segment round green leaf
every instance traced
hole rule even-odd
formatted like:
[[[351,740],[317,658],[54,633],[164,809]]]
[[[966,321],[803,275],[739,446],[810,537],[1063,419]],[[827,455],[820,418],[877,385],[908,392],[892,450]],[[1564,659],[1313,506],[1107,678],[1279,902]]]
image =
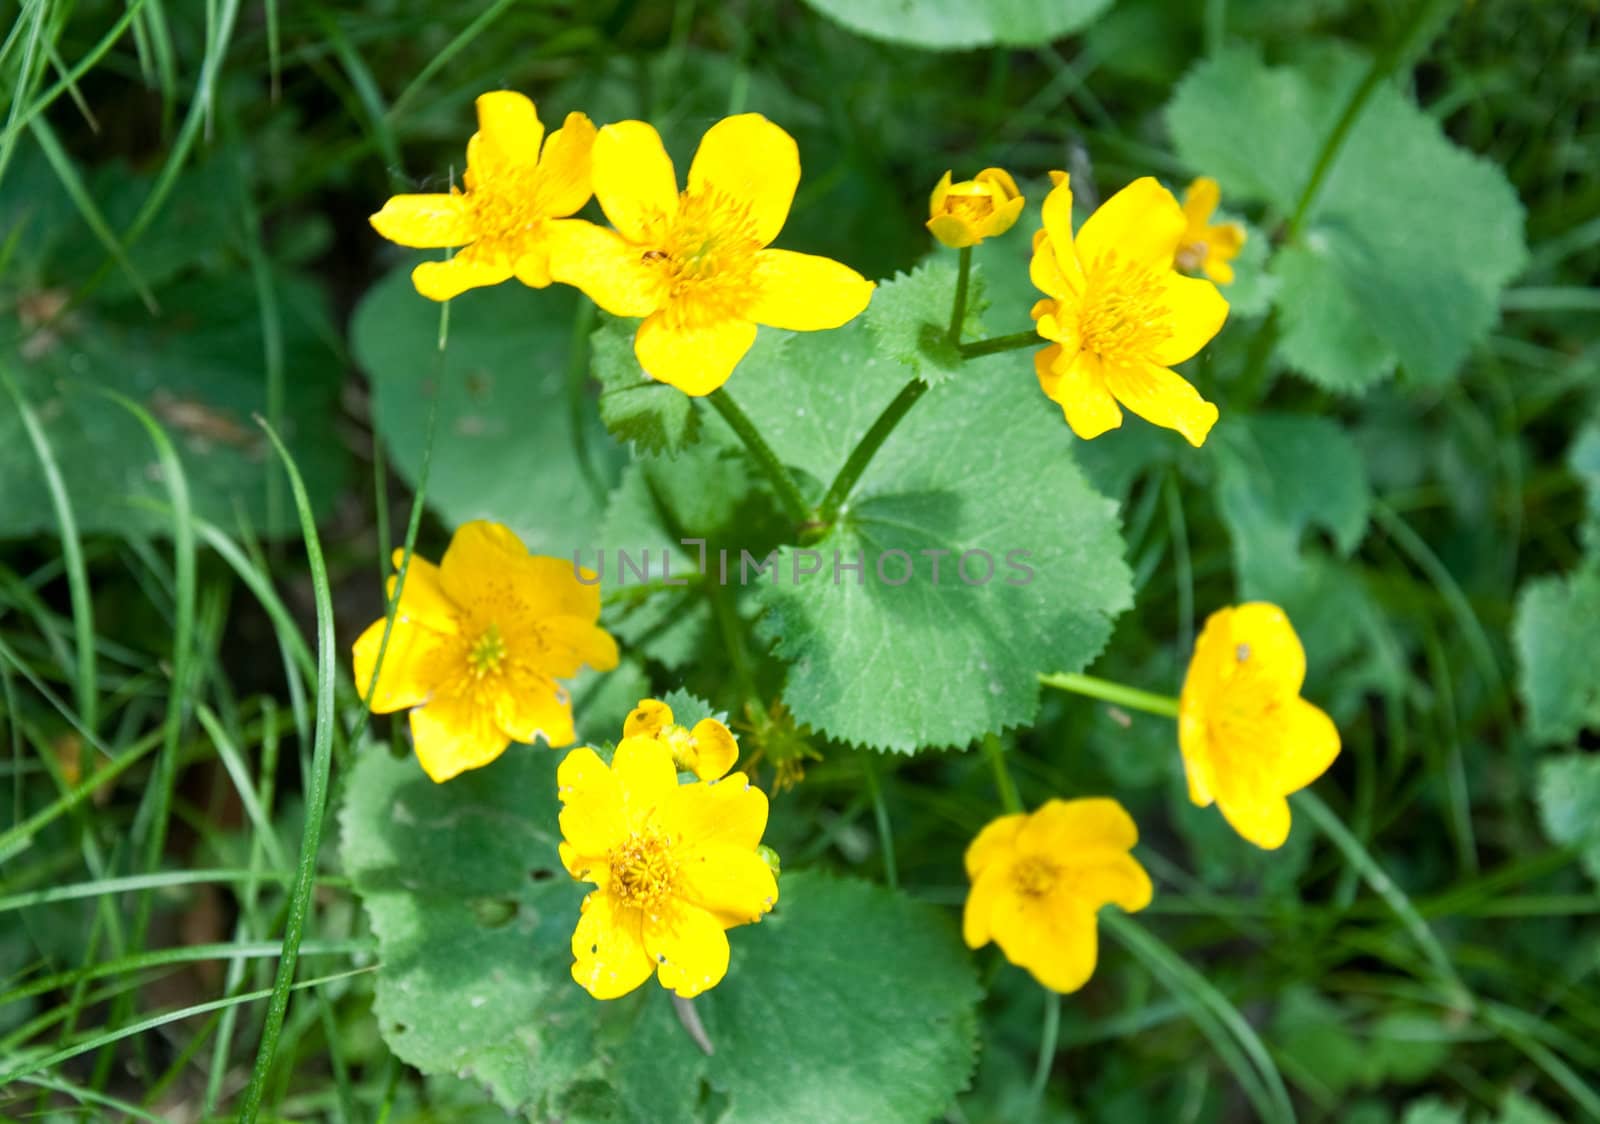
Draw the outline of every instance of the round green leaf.
[[[1017,47],[1041,46],[1085,27],[1110,6],[1112,0],[1063,0],[1043,5],[1034,0],[988,0],[977,4],[970,0],[806,0],[811,7],[853,31],[872,38],[929,49],[964,50],[993,45]]]

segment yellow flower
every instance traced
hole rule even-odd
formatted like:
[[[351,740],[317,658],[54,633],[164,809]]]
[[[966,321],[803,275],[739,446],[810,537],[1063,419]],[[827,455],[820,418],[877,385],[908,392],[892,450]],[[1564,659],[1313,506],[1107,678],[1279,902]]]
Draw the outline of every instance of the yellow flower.
[[[951,172],[946,171],[932,193],[927,228],[943,244],[952,248],[970,247],[989,237],[999,236],[1011,228],[1023,210],[1024,200],[1010,174],[1000,168],[986,168],[974,180],[953,184]]]
[[[581,584],[568,560],[530,555],[515,534],[500,524],[479,521],[466,524],[456,532],[439,567],[413,554],[375,691],[367,696],[385,627],[380,618],[354,644],[355,684],[375,714],[409,709],[414,746],[423,769],[436,783],[494,761],[512,741],[531,743],[540,737],[554,747],[575,741],[569,696],[558,680],[575,675],[584,663],[602,672],[616,667],[619,653],[611,636],[597,625],[600,608],[599,584]]]
[[[724,930],[759,920],[778,900],[777,881],[759,849],[768,814],[767,797],[738,772],[719,781],[679,784],[671,753],[657,738],[636,736],[622,739],[608,768],[587,746],[569,752],[558,770],[562,862],[573,878],[598,886],[585,899],[572,940],[573,978],[597,999],[615,998],[633,990],[655,972],[661,985],[688,999],[714,986],[726,975],[730,946]]]
[[[464,192],[454,188],[447,194],[406,194],[392,197],[370,221],[381,236],[405,246],[419,248],[466,247],[448,260],[422,263],[411,274],[419,294],[437,301],[449,300],[470,288],[498,284],[514,276],[537,289],[550,285],[547,236],[549,220],[572,215],[584,206],[591,194],[590,155],[596,129],[584,113],[569,113],[562,127],[546,137],[533,102],[517,92],[499,91],[482,95],[476,101],[479,129],[468,141]]]
[[[1120,404],[1154,424],[1178,430],[1192,445],[1201,446],[1218,415],[1217,409],[1169,367],[1194,355],[1220,330],[1229,306],[1211,282],[1180,276],[1171,264],[1186,222],[1174,196],[1150,177],[1139,179],[1113,196],[1085,221],[1075,238],[1071,226],[1072,197],[1066,175],[1051,173],[1056,185],[1043,204],[1043,229],[1036,236],[1029,274],[1035,286],[1049,296],[1032,308],[1038,334],[1053,343],[1035,355],[1035,366],[1043,393],[1062,406],[1067,421],[1079,438],[1090,439],[1122,424]]]
[[[1129,852],[1137,841],[1137,827],[1119,802],[1107,797],[1049,801],[1033,813],[1005,815],[990,822],[969,846],[964,860],[972,887],[964,910],[963,937],[974,950],[994,940],[1010,962],[1028,970],[1042,986],[1063,993],[1078,990],[1091,977],[1097,961],[1097,911],[1108,902],[1130,912],[1145,909],[1153,896],[1149,875]]]
[[[1185,190],[1183,207],[1186,223],[1175,257],[1176,267],[1188,273],[1202,271],[1217,284],[1230,284],[1234,279],[1234,271],[1230,263],[1239,253],[1247,237],[1244,227],[1236,221],[1211,225],[1210,220],[1220,202],[1220,190],[1216,181],[1208,177],[1198,177]]]
[[[1284,844],[1290,829],[1290,811],[1286,797],[1310,784],[1330,766],[1340,751],[1340,735],[1326,713],[1298,696],[1306,673],[1305,652],[1284,612],[1275,605],[1257,602],[1221,609],[1209,617],[1195,647],[1180,697],[1179,736],[1192,802],[1203,807],[1215,801],[1227,821],[1243,838],[1267,850]]]
[[[653,699],[645,699],[625,718],[624,738],[637,736],[654,738],[667,748],[678,770],[693,772],[701,781],[714,781],[726,774],[738,758],[738,746],[728,726],[713,718],[702,719],[691,730],[673,722],[673,712],[666,703]]]
[[[551,267],[554,279],[580,288],[605,310],[617,316],[646,318],[635,336],[635,352],[644,372],[693,396],[707,395],[722,385],[755,340],[757,323],[790,330],[829,330],[850,321],[867,306],[874,286],[851,268],[823,257],[767,248],[785,224],[800,175],[797,145],[785,131],[757,113],[722,119],[704,134],[680,194],[674,168],[653,126],[634,120],[602,127],[593,148],[593,190],[614,231],[574,219],[555,225]]]

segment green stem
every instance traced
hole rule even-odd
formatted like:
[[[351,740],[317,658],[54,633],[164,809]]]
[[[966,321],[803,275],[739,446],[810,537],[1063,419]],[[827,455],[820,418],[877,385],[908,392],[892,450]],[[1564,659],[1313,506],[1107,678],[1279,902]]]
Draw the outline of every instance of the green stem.
[[[1030,330],[957,345],[964,360],[1002,352],[1040,346],[1044,343],[1036,332]]]
[[[1413,40],[1428,22],[1428,18],[1441,0],[1420,0],[1412,10],[1410,20],[1385,51],[1377,56],[1353,93],[1321,149],[1311,174],[1297,201],[1295,208],[1285,230],[1284,242],[1294,243],[1301,232],[1310,210],[1347,136],[1359,118],[1369,97],[1409,51]]]
[[[819,508],[818,522],[824,527],[831,526],[854,486],[879,449],[902,419],[929,388],[928,384],[917,377],[908,382],[883,411],[853,450],[826,493]]]
[[[967,306],[972,252],[970,246],[960,249],[957,281],[948,331],[947,335],[950,343],[959,347]]]
[[[998,738],[993,734],[987,734],[984,739],[983,746],[985,755],[991,764],[1002,806],[1007,814],[1021,813],[1025,810],[1004,758],[1004,750]]]
[[[876,764],[871,755],[876,752],[870,749],[863,751],[862,763],[873,805],[876,825],[879,836],[886,884],[891,891],[898,889],[898,875],[892,829]]]
[[[722,387],[711,393],[707,399],[739,437],[769,479],[786,511],[796,524],[803,525],[811,521],[811,511],[793,477],[761,435],[754,423]]]
[[[1039,676],[1039,681],[1047,686],[1097,699],[1130,709],[1176,719],[1179,713],[1179,700],[1173,697],[1144,691],[1111,681],[1074,673],[1057,673]]]
[[[1031,1092],[1031,1099],[1036,1119],[1042,1105],[1057,1051],[1061,1014],[1062,995],[1047,991],[1045,995],[1045,1010],[1038,1057]]]

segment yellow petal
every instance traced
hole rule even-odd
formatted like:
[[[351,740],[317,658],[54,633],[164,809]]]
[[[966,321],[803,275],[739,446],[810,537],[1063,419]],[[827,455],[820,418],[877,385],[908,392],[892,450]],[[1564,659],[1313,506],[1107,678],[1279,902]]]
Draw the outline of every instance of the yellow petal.
[[[1060,260],[1071,259],[1077,261],[1072,222],[1073,197],[1068,179],[1064,178],[1046,196],[1041,209],[1041,218],[1045,234],[1056,248]]]
[[[673,723],[673,713],[668,705],[656,699],[642,699],[625,720],[624,737],[643,736],[653,736]]]
[[[1073,865],[1070,893],[1092,910],[1110,902],[1128,912],[1137,912],[1149,905],[1153,896],[1153,887],[1147,872],[1131,854],[1101,854],[1092,862]]]
[[[549,221],[544,227],[549,272],[554,280],[580,289],[604,310],[616,316],[643,317],[658,309],[667,299],[668,287],[664,273],[645,264],[644,250],[614,232],[579,219]]]
[[[760,114],[750,113],[725,118],[712,126],[703,136],[689,171],[688,190],[693,194],[716,190],[747,206],[760,244],[766,246],[777,236],[786,221],[800,177],[800,165],[797,145],[787,132]]]
[[[397,618],[391,631],[376,689],[369,693],[386,623],[380,619],[367,628],[353,645],[353,672],[356,688],[373,713],[385,714],[425,703],[447,672],[440,660],[446,650],[446,638],[430,629],[401,621]]]
[[[1012,892],[1001,896],[991,917],[992,936],[1010,962],[1028,970],[1042,986],[1061,993],[1070,993],[1082,987],[1092,975],[1097,959],[1097,936],[1095,914],[1074,901],[1056,896],[1029,897]]]
[[[714,913],[725,928],[756,921],[772,909],[778,898],[778,886],[769,866],[755,851],[721,843],[711,843],[687,850],[683,857],[679,875],[682,896],[687,902]]]
[[[756,254],[753,301],[744,314],[754,322],[788,330],[825,330],[839,327],[860,314],[870,302],[875,285],[854,270],[830,258],[784,250],[765,249]]]
[[[1075,300],[1083,287],[1082,276],[1075,258],[1070,258],[1070,243],[1066,265],[1058,253],[1053,239],[1047,236],[1036,240],[1029,266],[1030,280],[1037,289],[1059,300]]]
[[[946,213],[933,216],[924,225],[942,245],[952,248],[965,248],[976,244],[982,239],[979,230],[963,218],[955,214]]]
[[[697,723],[691,732],[697,750],[694,772],[701,781],[714,781],[726,774],[738,758],[738,745],[730,730],[719,720],[708,718]]]
[[[590,621],[598,619],[600,607],[599,585],[581,583],[574,572],[572,560],[530,555],[518,536],[504,525],[488,521],[474,521],[462,525],[453,536],[439,567],[444,592],[458,604],[473,607],[508,631],[530,623],[540,625],[551,617],[570,616]]]
[[[418,293],[434,301],[451,300],[469,289],[499,284],[513,277],[513,269],[509,262],[500,259],[488,260],[473,254],[471,246],[447,260],[423,262],[414,268],[411,278]]]
[[[1161,275],[1162,301],[1168,312],[1167,324],[1173,334],[1158,344],[1150,353],[1149,358],[1160,365],[1169,366],[1189,359],[1210,341],[1220,330],[1228,314],[1229,306],[1214,284],[1206,280],[1188,277],[1170,270]]]
[[[544,132],[533,102],[525,96],[514,91],[501,90],[483,94],[476,99],[478,123],[477,143],[471,154],[478,159],[478,166],[473,169],[476,176],[492,175],[506,168],[532,168],[537,165]]]
[[[1235,273],[1233,267],[1220,257],[1208,255],[1202,267],[1208,278],[1213,282],[1220,285],[1231,284],[1235,278]]]
[[[525,676],[516,689],[504,691],[496,701],[495,714],[498,727],[511,740],[533,745],[539,738],[553,748],[566,747],[576,740],[571,710],[571,702],[567,692],[547,679],[530,683]]]
[[[1253,788],[1247,791],[1226,797],[1219,791],[1216,804],[1227,821],[1241,837],[1263,849],[1274,850],[1282,846],[1287,839],[1291,825],[1291,815],[1287,800],[1281,795]]]
[[[1083,798],[1070,800],[1051,799],[1030,815],[1016,838],[1017,848],[1026,853],[1038,853],[1059,861],[1071,862],[1074,855],[1084,852],[1111,850],[1125,852],[1137,844],[1138,834],[1136,824],[1119,802],[1109,798]]]
[[[1304,683],[1307,668],[1304,648],[1286,614],[1279,606],[1268,602],[1249,602],[1228,610],[1220,610],[1209,617],[1201,638],[1211,631],[1211,621],[1216,618],[1222,627],[1210,636],[1205,658],[1213,663],[1220,683],[1230,684],[1244,676],[1269,696],[1284,697],[1298,695]],[[1197,642],[1196,657],[1200,658],[1200,646]]]
[[[612,999],[632,991],[649,978],[656,964],[645,949],[642,937],[643,917],[641,909],[619,906],[610,895],[596,891],[584,899],[580,918],[574,932],[571,947],[575,959],[572,968],[573,979],[597,999]]]
[[[1151,269],[1169,270],[1186,226],[1184,214],[1174,197],[1152,177],[1144,177],[1133,182],[1111,197],[1086,220],[1077,235],[1076,248],[1078,260],[1091,269],[1104,258],[1114,253],[1121,262],[1133,261]]]
[[[541,240],[530,247],[514,260],[512,267],[513,276],[522,283],[536,289],[546,288],[552,282],[549,265],[549,246]]]
[[[1182,208],[1190,229],[1197,230],[1204,228],[1210,217],[1215,211],[1220,201],[1220,189],[1216,180],[1203,176],[1195,179],[1185,190]]]
[[[1272,778],[1279,789],[1287,795],[1309,786],[1329,768],[1340,752],[1340,735],[1330,717],[1318,707],[1300,698],[1296,698],[1283,705],[1278,715],[1280,726],[1280,753],[1272,766]]]
[[[1023,813],[1015,813],[999,817],[989,822],[968,846],[964,858],[965,867],[969,878],[975,881],[983,870],[998,859],[1015,851],[1016,837],[1029,817]]]
[[[436,631],[453,634],[459,630],[459,609],[444,592],[439,567],[414,553],[406,569],[406,579],[397,613],[397,620],[416,622]],[[386,581],[387,595],[392,598],[399,583],[399,572],[405,552],[397,547],[392,554],[392,565],[397,572]]]
[[[997,205],[1002,202],[1021,198],[1021,194],[1013,177],[1004,169],[996,167],[988,167],[979,172],[975,178],[975,182],[997,189],[994,193]]]
[[[1025,200],[1020,196],[1015,196],[1000,204],[983,223],[981,232],[984,237],[994,237],[1004,233],[1012,227],[1023,210]]]
[[[539,621],[533,643],[527,644],[527,649],[538,653],[536,658],[543,673],[558,678],[566,678],[576,674],[582,666],[587,665],[599,671],[613,670],[617,665],[619,653],[614,638],[590,619],[570,616],[545,617]],[[522,646],[520,637],[512,647],[515,651]]]
[[[550,134],[540,155],[538,166],[538,193],[542,214],[549,217],[564,217],[575,213],[587,203],[592,193],[592,150],[596,136],[595,126],[584,113],[574,112],[568,114],[561,128]]]
[[[1153,424],[1178,431],[1195,447],[1200,447],[1219,416],[1215,405],[1203,399],[1191,384],[1171,370],[1148,362],[1131,364],[1108,365],[1104,369],[1105,385],[1116,399],[1125,407]]]
[[[929,211],[930,219],[939,216],[943,211],[943,206],[952,185],[952,170],[947,170],[937,183],[930,196]]]
[[[655,244],[678,211],[679,195],[674,168],[654,127],[640,121],[622,121],[600,128],[592,149],[592,177],[594,193],[609,221],[626,240],[643,245]],[[616,313],[620,315],[639,315],[635,313]]]
[[[963,939],[969,948],[980,948],[991,940],[993,935],[991,919],[1009,893],[1012,882],[1012,864],[1009,857],[1001,856],[989,860],[973,878],[973,884],[963,909]],[[1026,818],[1018,814],[1017,819]]]
[[[635,354],[643,370],[652,377],[673,386],[694,397],[705,396],[722,386],[755,341],[756,324],[748,320],[724,320],[697,327],[671,326],[666,316],[659,312],[647,317],[635,336]]]
[[[391,197],[379,212],[370,216],[370,224],[384,238],[404,246],[416,248],[439,248],[459,246],[473,241],[477,236],[463,196],[453,193],[405,194]]]
[[[1035,353],[1035,369],[1041,388],[1047,397],[1061,406],[1067,422],[1079,439],[1090,440],[1122,425],[1122,413],[1106,384],[1099,362],[1087,353],[1079,352],[1067,358],[1061,345],[1057,344]]]
[[[578,856],[602,856],[623,840],[628,832],[622,789],[618,779],[591,748],[579,747],[566,754],[558,768],[557,778],[558,796],[562,803],[559,822],[562,835]]]
[[[684,998],[691,998],[718,984],[726,974],[730,953],[729,944],[722,924],[706,910],[675,900],[646,915],[643,930],[645,948],[656,965],[659,983]]]
[[[641,830],[653,815],[659,819],[664,813],[662,807],[678,790],[677,773],[670,751],[653,737],[625,737],[618,745],[612,759],[612,770],[622,794],[623,814],[630,831]]]
[[[1198,707],[1187,686],[1180,699],[1179,732],[1180,753],[1184,764],[1189,795],[1192,803],[1200,807],[1207,807],[1214,801],[1215,787],[1208,729],[1203,711]]]
[[[744,773],[734,773],[716,782],[699,782],[679,786],[667,796],[657,814],[657,822],[665,831],[678,836],[692,847],[723,843],[752,852],[759,844],[768,818],[768,800],[763,792],[751,784]]]
[[[477,706],[470,700],[453,694],[436,698],[410,711],[410,726],[418,759],[427,775],[437,783],[442,783],[464,771],[482,767],[492,762],[504,752],[511,740],[498,728],[493,710]]]

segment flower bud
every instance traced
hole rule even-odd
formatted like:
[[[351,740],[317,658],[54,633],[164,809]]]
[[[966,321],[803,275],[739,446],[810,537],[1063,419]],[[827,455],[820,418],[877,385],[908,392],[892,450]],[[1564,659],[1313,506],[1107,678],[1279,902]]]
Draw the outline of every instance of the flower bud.
[[[949,170],[943,176],[930,197],[930,217],[926,226],[940,242],[952,248],[966,248],[1003,233],[1015,223],[1024,205],[1024,200],[1010,174],[999,168],[983,169],[973,180],[953,184]]]

